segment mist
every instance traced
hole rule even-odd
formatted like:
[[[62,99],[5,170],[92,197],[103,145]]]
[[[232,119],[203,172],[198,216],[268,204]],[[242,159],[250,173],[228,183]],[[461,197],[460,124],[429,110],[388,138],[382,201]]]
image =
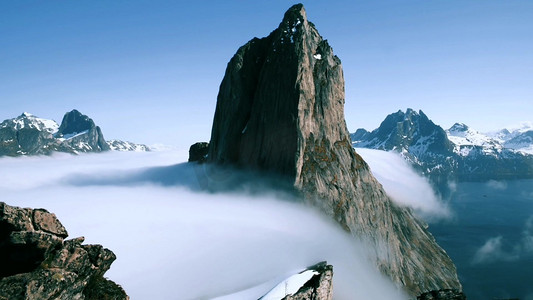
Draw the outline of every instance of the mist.
[[[514,244],[509,242],[504,236],[500,235],[487,239],[483,245],[475,252],[471,262],[473,264],[488,264],[502,261],[506,262],[513,261],[517,261],[527,256],[533,255],[533,214],[526,221],[522,230],[520,240]]]
[[[185,153],[164,152],[122,153],[115,152],[74,156],[62,154],[46,157],[0,158],[0,200],[11,205],[46,209],[56,214],[69,232],[69,238],[84,236],[87,243],[98,243],[111,250],[118,256],[106,276],[123,286],[131,299],[256,299],[287,277],[302,270],[307,266],[326,260],[334,267],[334,299],[407,299],[402,293],[369,262],[365,245],[350,236],[319,212],[274,191],[251,192],[247,191],[212,193],[200,191],[201,183],[192,166],[179,163],[185,160]]]
[[[451,218],[453,215],[447,203],[437,195],[428,180],[416,172],[399,154],[392,152],[362,148],[357,148],[356,152],[361,155],[368,164],[373,174],[383,186],[386,192],[393,201],[399,205],[412,208],[416,215],[427,221],[437,221]]]

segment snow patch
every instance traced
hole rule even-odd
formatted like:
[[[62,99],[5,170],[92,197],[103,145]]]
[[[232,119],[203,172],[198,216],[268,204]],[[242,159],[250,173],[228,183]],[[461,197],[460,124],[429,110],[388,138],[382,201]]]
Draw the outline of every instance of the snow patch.
[[[259,300],[280,300],[284,298],[289,295],[293,295],[303,286],[315,275],[320,274],[316,271],[312,270],[308,270],[292,276],[280,283],[275,287],[268,293]]]

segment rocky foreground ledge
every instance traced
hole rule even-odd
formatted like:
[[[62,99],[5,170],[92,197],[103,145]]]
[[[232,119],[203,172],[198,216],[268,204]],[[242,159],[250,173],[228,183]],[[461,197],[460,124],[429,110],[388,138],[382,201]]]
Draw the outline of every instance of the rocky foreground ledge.
[[[112,251],[99,245],[82,245],[84,238],[80,237],[68,240],[64,240],[68,235],[67,231],[54,214],[42,209],[18,208],[0,201],[0,300],[31,299],[115,299],[120,300],[129,298],[123,289],[115,283],[102,277],[109,268],[116,257]]]

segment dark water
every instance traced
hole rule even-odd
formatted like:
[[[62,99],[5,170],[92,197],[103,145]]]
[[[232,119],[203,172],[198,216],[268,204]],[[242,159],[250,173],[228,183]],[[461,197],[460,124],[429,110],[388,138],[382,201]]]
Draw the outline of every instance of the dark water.
[[[450,205],[455,214],[453,221],[430,224],[430,230],[440,244],[447,252],[455,263],[467,298],[471,300],[512,298],[527,299],[533,299],[533,180],[516,180],[512,181],[475,183],[459,183],[450,200]]]

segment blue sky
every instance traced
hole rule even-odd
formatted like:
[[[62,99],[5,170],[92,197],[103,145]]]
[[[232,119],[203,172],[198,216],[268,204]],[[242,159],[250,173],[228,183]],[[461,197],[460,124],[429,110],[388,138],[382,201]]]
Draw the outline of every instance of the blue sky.
[[[255,36],[264,37],[277,27],[286,9],[296,2],[282,1],[0,1],[0,120],[14,117],[25,111],[60,122],[64,113],[75,108],[93,118],[102,128],[106,139],[119,138],[148,144],[163,143],[186,147],[194,141],[208,141],[219,86],[227,63],[237,48]],[[421,109],[436,123],[447,129],[457,120],[484,131],[533,120],[533,1],[396,1],[304,1],[308,16],[342,60],[346,83],[346,119],[350,132],[362,127],[373,130],[391,112],[408,108]]]

